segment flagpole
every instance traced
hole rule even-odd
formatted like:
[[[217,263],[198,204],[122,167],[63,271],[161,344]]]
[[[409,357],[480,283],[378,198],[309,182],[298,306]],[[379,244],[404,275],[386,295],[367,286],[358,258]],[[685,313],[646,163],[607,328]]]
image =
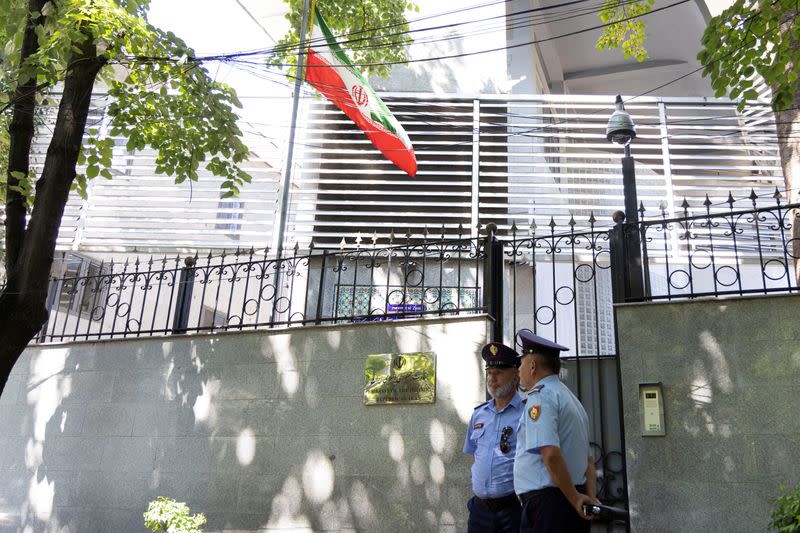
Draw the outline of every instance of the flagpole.
[[[278,211],[278,226],[273,236],[273,248],[276,258],[280,258],[282,254],[288,215],[289,193],[292,171],[297,117],[300,94],[303,76],[303,69],[305,61],[304,47],[309,19],[314,14],[309,11],[312,0],[304,0],[299,39],[297,67],[293,97],[292,111],[285,168],[281,184]]]

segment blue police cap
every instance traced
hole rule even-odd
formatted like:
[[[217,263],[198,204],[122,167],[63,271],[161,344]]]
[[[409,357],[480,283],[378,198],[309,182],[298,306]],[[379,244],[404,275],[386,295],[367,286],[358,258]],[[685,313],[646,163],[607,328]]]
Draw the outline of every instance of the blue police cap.
[[[481,354],[486,363],[486,368],[497,367],[508,367],[515,368],[519,367],[518,353],[510,347],[498,342],[490,342],[483,347]]]
[[[519,358],[529,353],[538,352],[551,357],[558,357],[560,351],[569,351],[569,348],[561,345],[535,334],[528,329],[518,330],[517,335],[522,348]]]

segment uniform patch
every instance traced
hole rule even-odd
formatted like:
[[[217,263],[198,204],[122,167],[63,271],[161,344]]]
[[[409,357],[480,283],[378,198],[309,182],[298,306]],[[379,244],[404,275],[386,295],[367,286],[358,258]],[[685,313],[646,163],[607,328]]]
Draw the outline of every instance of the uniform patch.
[[[484,424],[479,422],[480,423],[476,423],[473,427],[473,430],[475,430],[483,428]]]
[[[491,345],[489,349],[492,355],[496,355],[498,353],[498,349],[496,345]]]
[[[537,421],[541,413],[541,405],[539,404],[535,404],[537,405],[533,405],[529,411],[529,415],[530,417],[533,421]]]

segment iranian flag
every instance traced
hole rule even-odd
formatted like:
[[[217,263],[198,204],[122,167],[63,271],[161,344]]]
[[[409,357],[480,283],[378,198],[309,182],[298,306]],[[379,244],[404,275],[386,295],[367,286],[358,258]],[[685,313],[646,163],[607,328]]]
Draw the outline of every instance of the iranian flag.
[[[417,171],[417,163],[413,148],[409,139],[403,128],[370,86],[362,74],[355,69],[347,56],[335,40],[316,7],[315,9],[312,41],[307,58],[306,80],[340,109],[365,133],[375,147],[396,165],[410,176],[414,176]]]

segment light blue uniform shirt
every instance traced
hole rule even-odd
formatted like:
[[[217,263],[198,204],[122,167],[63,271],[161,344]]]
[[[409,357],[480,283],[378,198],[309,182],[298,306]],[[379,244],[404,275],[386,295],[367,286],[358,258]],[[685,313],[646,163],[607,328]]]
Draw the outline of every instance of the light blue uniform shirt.
[[[540,449],[545,446],[559,446],[574,486],[585,483],[585,473],[590,452],[589,443],[589,425],[587,413],[578,399],[559,379],[557,375],[551,375],[539,381],[529,394],[520,420],[514,468],[514,486],[516,494],[522,494],[534,490],[556,486],[541,458]]]
[[[498,413],[495,409],[495,401],[491,400],[475,408],[469,424],[463,450],[465,454],[474,455],[474,462],[471,469],[473,493],[480,498],[496,498],[514,493],[514,462],[519,421],[524,409],[524,401],[515,393],[511,401]],[[506,453],[502,453],[500,446],[502,432],[505,427],[510,427],[512,432],[508,439],[510,450]]]

